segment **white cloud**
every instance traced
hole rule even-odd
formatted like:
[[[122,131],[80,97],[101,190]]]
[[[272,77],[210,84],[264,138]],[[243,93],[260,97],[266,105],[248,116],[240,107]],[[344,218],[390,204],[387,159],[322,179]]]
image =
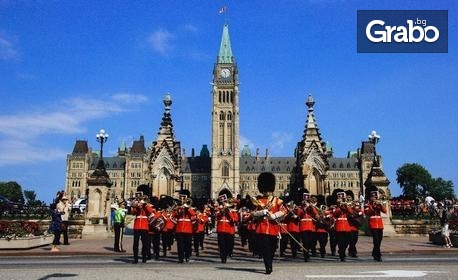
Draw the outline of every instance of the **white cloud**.
[[[149,36],[148,41],[153,49],[154,50],[159,53],[163,55],[167,55],[173,48],[174,47],[172,43],[175,37],[175,35],[166,30],[162,29],[159,29],[153,33]]]
[[[145,102],[149,99],[146,96],[138,94],[137,95],[131,94],[121,93],[123,94],[116,94],[112,96],[112,98],[113,100],[129,104],[132,104]]]
[[[194,33],[198,32],[198,28],[195,25],[191,24],[186,24],[184,27],[185,30],[189,32]]]
[[[15,164],[21,162],[49,161],[58,158],[64,158],[68,151],[64,151],[58,148],[52,147],[38,147],[36,143],[42,143],[47,141],[40,141],[40,137],[55,135],[65,135],[78,134],[86,131],[84,124],[92,120],[107,117],[107,116],[136,109],[129,105],[128,109],[119,102],[123,101],[133,105],[140,104],[148,99],[144,95],[117,94],[105,99],[99,99],[78,97],[62,101],[51,108],[60,108],[56,110],[47,108],[14,115],[0,115],[0,165]]]
[[[61,160],[65,159],[68,152],[58,148],[40,147],[35,146],[30,143],[25,142],[17,140],[0,140],[0,166],[13,165],[28,163],[42,162],[46,161]]]
[[[253,141],[241,135],[240,134],[239,139],[240,151],[242,151],[245,145],[249,145],[248,146],[252,154],[253,155],[254,155],[256,146]]]
[[[291,133],[283,132],[273,132],[271,137],[273,142],[271,145],[271,147],[273,151],[280,150],[284,149],[285,145],[290,142],[291,142],[292,138],[292,134]]]
[[[15,59],[18,55],[18,53],[11,42],[5,38],[4,37],[0,37],[0,60],[6,60]]]

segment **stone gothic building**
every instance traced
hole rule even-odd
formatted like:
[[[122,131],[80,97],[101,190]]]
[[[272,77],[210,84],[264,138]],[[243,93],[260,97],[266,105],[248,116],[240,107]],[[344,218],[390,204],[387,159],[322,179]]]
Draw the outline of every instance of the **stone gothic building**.
[[[309,95],[306,100],[307,116],[303,135],[297,144],[293,157],[270,157],[268,148],[262,156],[257,148],[254,155],[247,145],[241,149],[239,145],[239,85],[238,68],[231,47],[228,26],[224,25],[219,52],[213,71],[213,77],[211,93],[212,103],[212,136],[210,149],[205,144],[197,155],[193,149],[190,155],[186,155],[174,133],[171,111],[172,99],[168,93],[164,99],[164,112],[156,139],[147,145],[143,136],[133,142],[132,147],[120,147],[116,156],[104,158],[105,166],[112,183],[109,200],[133,197],[139,186],[147,187],[151,194],[159,197],[161,194],[172,195],[176,192],[186,190],[195,198],[215,198],[222,194],[230,196],[257,194],[257,177],[261,172],[268,171],[274,173],[277,179],[276,191],[278,195],[299,197],[304,190],[324,199],[341,190],[356,198],[361,190],[364,194],[365,186],[376,187],[384,194],[389,196],[388,181],[383,173],[381,166],[381,157],[376,154],[374,141],[363,141],[357,151],[348,153],[346,158],[334,158],[332,149],[324,140],[319,130],[314,111],[315,100]],[[67,193],[74,199],[86,196],[87,180],[96,167],[99,156],[88,147],[87,141],[77,140],[72,153],[67,156],[66,181],[65,185]]]

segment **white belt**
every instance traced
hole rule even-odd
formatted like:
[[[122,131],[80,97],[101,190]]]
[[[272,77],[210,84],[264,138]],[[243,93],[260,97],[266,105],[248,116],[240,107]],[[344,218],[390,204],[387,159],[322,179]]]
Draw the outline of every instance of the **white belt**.
[[[191,219],[178,219],[178,221],[191,221]]]
[[[305,219],[301,219],[301,221],[312,221],[312,219],[311,218],[307,218]]]
[[[149,218],[146,216],[136,216],[136,218]]]
[[[347,218],[339,218],[336,220],[347,220]]]
[[[216,221],[219,222],[231,222],[227,220],[218,220],[220,221]]]
[[[376,218],[381,218],[381,216],[370,216],[371,219]]]

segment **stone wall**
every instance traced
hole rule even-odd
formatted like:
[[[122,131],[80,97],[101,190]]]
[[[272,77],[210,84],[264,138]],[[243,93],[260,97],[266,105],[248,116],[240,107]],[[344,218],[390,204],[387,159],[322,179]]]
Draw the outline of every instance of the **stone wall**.
[[[422,220],[423,219],[418,220],[414,219],[410,220],[393,219],[392,224],[395,230],[398,235],[409,235],[413,234],[422,235],[428,235],[431,231],[435,230],[440,229],[440,223],[436,220],[432,220],[428,219]]]

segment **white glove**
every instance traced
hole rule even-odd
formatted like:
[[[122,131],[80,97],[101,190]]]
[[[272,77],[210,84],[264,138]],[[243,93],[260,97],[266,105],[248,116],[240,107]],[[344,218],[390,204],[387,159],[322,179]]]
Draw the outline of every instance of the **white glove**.
[[[268,217],[270,220],[275,220],[277,218],[275,214],[269,214]]]
[[[267,216],[269,212],[267,209],[263,209],[262,212],[263,216]]]

